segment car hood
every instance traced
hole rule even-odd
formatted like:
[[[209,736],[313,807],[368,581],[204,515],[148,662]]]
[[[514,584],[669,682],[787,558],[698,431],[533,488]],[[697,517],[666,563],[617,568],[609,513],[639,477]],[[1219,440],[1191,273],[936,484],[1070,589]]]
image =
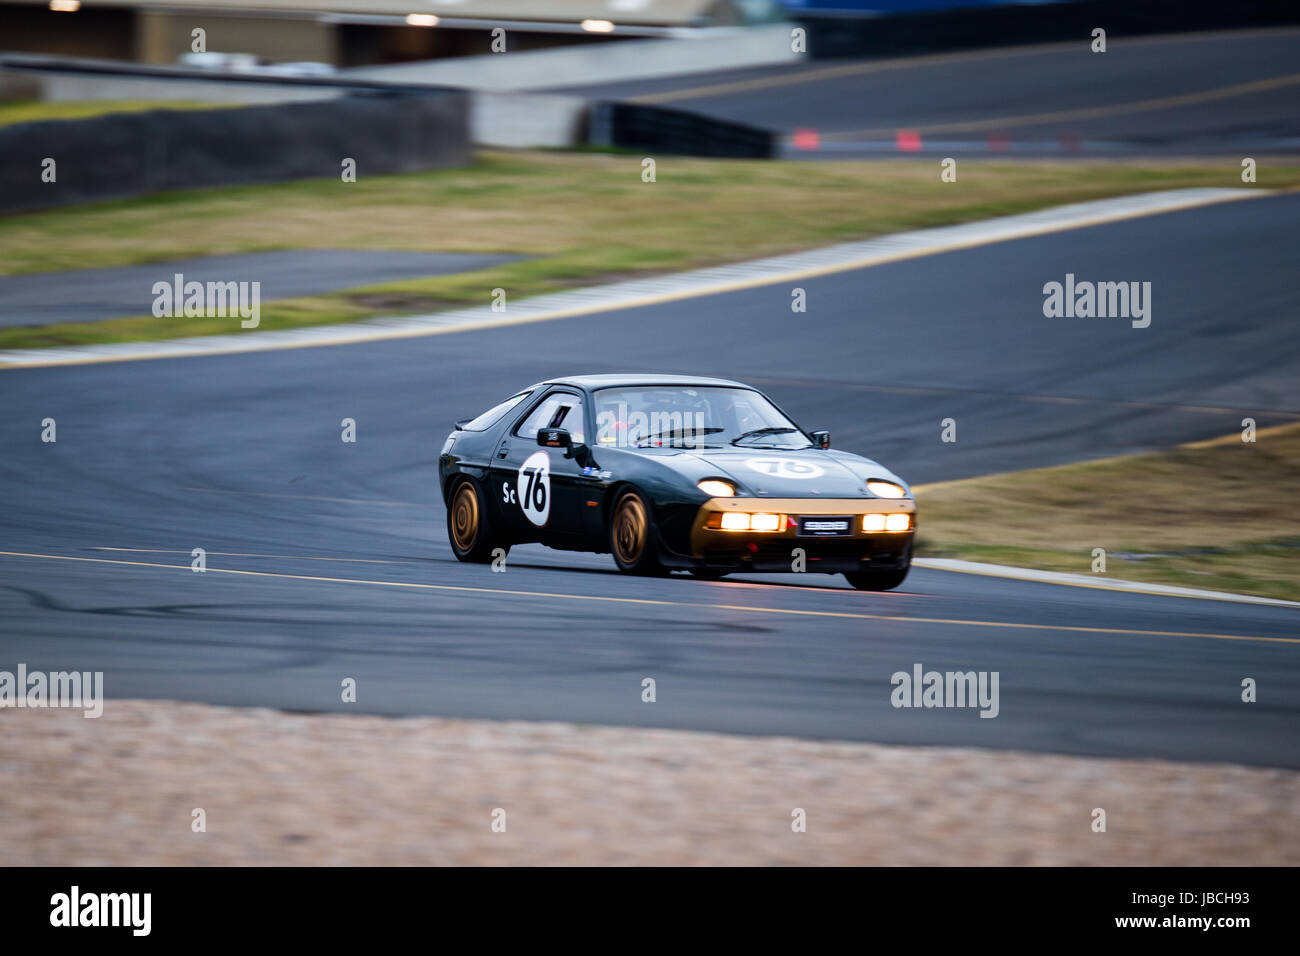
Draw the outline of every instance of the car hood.
[[[697,450],[690,453],[719,477],[732,479],[737,485],[737,494],[776,498],[797,497],[856,498],[872,496],[864,484],[868,478],[880,478],[901,483],[890,471],[867,459],[819,449],[800,450],[753,448],[732,448],[715,450]]]

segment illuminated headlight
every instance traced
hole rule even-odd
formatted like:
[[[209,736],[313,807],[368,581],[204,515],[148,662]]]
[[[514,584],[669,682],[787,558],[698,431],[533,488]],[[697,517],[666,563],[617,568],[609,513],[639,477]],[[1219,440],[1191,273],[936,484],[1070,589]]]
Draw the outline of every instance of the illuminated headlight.
[[[875,479],[867,481],[867,488],[870,492],[878,497],[893,499],[903,498],[906,493],[903,487],[895,483],[882,480]]]
[[[706,479],[697,483],[697,487],[702,491],[712,497],[730,497],[735,495],[735,489],[733,485],[725,481],[714,479]]]
[[[911,516],[908,512],[888,514],[863,514],[862,529],[865,532],[905,532],[911,528]]]
[[[712,514],[705,527],[727,531],[777,532],[782,529],[784,516],[779,514],[761,513],[724,512]]]

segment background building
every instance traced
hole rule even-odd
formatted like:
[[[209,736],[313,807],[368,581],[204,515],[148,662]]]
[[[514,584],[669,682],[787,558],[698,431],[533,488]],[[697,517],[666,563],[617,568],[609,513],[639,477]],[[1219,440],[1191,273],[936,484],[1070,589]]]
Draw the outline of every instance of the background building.
[[[117,59],[156,64],[172,63],[193,49],[193,30],[205,30],[206,51],[249,54],[270,62],[317,62],[344,67],[489,53],[494,27],[506,28],[508,50],[523,50],[578,43],[605,42],[621,38],[671,35],[686,28],[736,25],[768,16],[775,7],[764,0],[433,0],[243,0],[230,4],[196,0],[10,0],[0,4],[0,50]]]

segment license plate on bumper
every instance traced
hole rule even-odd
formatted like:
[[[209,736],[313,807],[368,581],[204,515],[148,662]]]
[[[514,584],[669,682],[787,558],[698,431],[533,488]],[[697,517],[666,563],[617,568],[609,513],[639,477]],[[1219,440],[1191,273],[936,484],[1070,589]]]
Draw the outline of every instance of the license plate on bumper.
[[[851,537],[853,533],[853,519],[849,516],[830,516],[817,515],[813,516],[800,516],[798,520],[798,535],[814,537]]]

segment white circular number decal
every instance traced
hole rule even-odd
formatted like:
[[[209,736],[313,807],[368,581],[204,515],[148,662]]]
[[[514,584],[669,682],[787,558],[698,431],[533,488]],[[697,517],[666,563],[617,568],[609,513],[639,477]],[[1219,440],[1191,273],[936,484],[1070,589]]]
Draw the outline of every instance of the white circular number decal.
[[[519,503],[525,517],[533,524],[540,527],[545,525],[549,516],[551,485],[550,487],[550,465],[549,454],[545,451],[538,451],[527,458],[518,471],[517,485]]]
[[[755,471],[772,477],[792,479],[812,479],[824,475],[824,469],[817,465],[792,459],[774,457],[746,458],[745,465]]]

